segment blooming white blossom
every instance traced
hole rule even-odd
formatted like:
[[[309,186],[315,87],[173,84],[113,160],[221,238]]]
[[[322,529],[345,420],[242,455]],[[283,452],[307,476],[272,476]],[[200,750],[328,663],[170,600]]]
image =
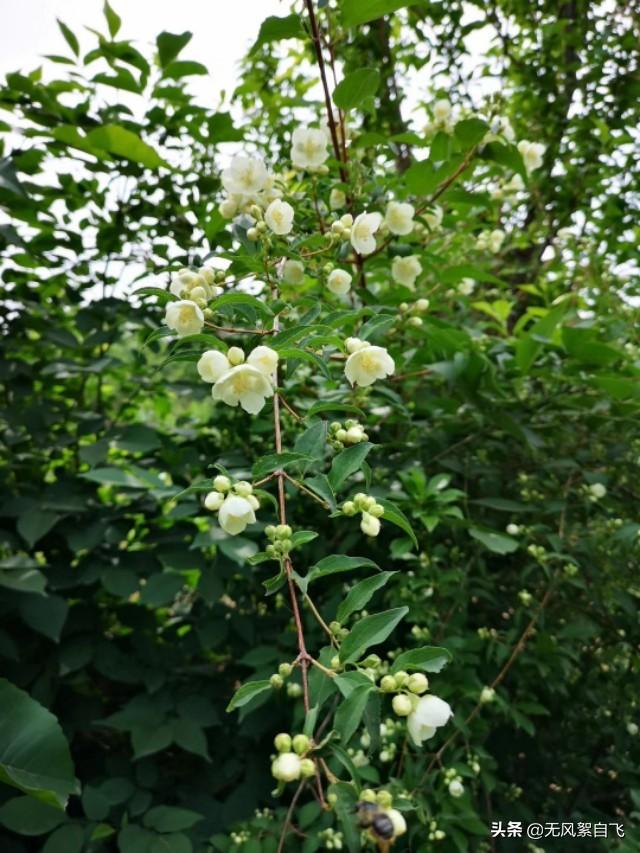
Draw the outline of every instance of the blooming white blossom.
[[[299,169],[311,171],[315,171],[324,164],[329,155],[326,136],[323,130],[301,126],[295,129],[292,135],[292,142],[291,159],[294,166]]]
[[[240,404],[243,410],[250,414],[258,414],[264,406],[266,398],[273,396],[274,391],[270,381],[261,370],[251,364],[240,364],[224,373],[215,383],[212,389],[213,400],[220,400],[229,405],[234,407]]]
[[[432,232],[436,231],[441,227],[444,213],[442,208],[438,205],[434,205],[432,210],[424,214],[424,218]]]
[[[291,232],[293,226],[294,210],[290,204],[279,199],[276,199],[270,203],[265,212],[265,221],[268,227],[275,233],[279,235],[285,235]]]
[[[452,105],[447,99],[439,99],[434,103],[433,110],[433,115],[436,122],[444,124],[448,122],[452,114]]]
[[[460,294],[464,296],[470,296],[474,292],[476,285],[475,281],[470,278],[464,278],[459,284],[457,289]]]
[[[248,524],[254,523],[256,519],[253,506],[247,498],[231,494],[225,498],[218,511],[218,520],[220,525],[224,531],[231,535],[236,535],[244,531]]]
[[[200,376],[205,382],[214,383],[226,372],[232,367],[229,360],[225,354],[217,350],[208,350],[202,355],[197,363],[197,369]]]
[[[505,232],[501,229],[495,229],[490,232],[481,232],[476,241],[476,248],[482,251],[484,250],[488,250],[495,254],[500,251],[506,236]]]
[[[449,793],[452,797],[457,798],[461,797],[464,793],[464,786],[461,780],[456,778],[450,782],[448,787]]]
[[[415,289],[415,281],[422,271],[422,266],[417,255],[411,255],[409,256],[396,256],[392,263],[392,276],[395,282],[401,284],[410,289]]]
[[[329,201],[329,205],[331,210],[338,210],[342,208],[346,205],[346,196],[345,192],[337,188],[333,188],[330,193]]]
[[[167,303],[164,322],[170,329],[175,330],[179,337],[199,333],[203,327],[205,322],[203,313],[196,303],[190,300],[181,300]]]
[[[385,810],[387,815],[391,821],[393,827],[394,839],[406,833],[407,829],[406,821],[401,812],[393,808]]]
[[[301,770],[301,760],[299,756],[292,752],[283,752],[273,761],[271,769],[272,774],[278,781],[289,782],[294,781],[300,778]]]
[[[274,373],[277,367],[279,357],[277,352],[268,346],[260,345],[252,350],[247,359],[247,364],[257,369],[267,377],[271,377]]]
[[[360,255],[367,255],[375,251],[376,245],[375,234],[379,228],[382,221],[382,214],[375,212],[373,213],[362,213],[357,216],[354,221],[351,230],[350,240],[353,247]]]
[[[384,220],[387,227],[390,232],[396,235],[407,235],[413,230],[414,226],[413,218],[415,214],[415,209],[413,205],[403,202],[391,201],[387,206]]]
[[[335,269],[328,275],[327,285],[328,289],[333,293],[337,295],[344,295],[350,290],[352,279],[351,274],[344,270],[340,269]]]
[[[362,387],[370,386],[376,379],[381,379],[393,373],[395,369],[395,362],[384,347],[374,346],[364,342],[365,346],[351,352],[346,362],[345,369],[345,376],[352,385],[356,384]]]
[[[174,295],[179,298],[188,293],[192,286],[196,286],[197,281],[200,277],[187,268],[184,268],[173,274],[171,280],[169,291]]]
[[[545,148],[544,144],[532,142],[526,140],[522,140],[518,143],[517,148],[522,157],[527,173],[528,174],[537,169],[542,165]]]
[[[454,713],[447,702],[433,695],[429,694],[418,699],[413,710],[407,719],[407,726],[409,734],[416,746],[421,746],[424,741],[433,737],[437,728],[445,725]]]
[[[257,193],[264,189],[267,183],[268,175],[264,161],[259,157],[239,154],[234,156],[228,168],[222,172],[221,180],[226,191],[231,194],[247,195]]]
[[[283,281],[288,284],[295,285],[300,284],[304,279],[305,272],[302,262],[290,259],[285,261],[282,270],[281,276]]]

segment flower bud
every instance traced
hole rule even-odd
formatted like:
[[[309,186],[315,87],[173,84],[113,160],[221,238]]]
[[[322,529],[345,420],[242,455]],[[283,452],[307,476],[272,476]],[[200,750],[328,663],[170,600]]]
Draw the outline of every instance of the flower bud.
[[[252,227],[247,230],[246,235],[248,240],[253,241],[258,241],[259,233],[256,227]]]
[[[406,717],[413,711],[413,704],[410,698],[405,694],[397,694],[392,701],[392,706],[395,713],[399,716]]]
[[[287,695],[291,698],[297,698],[301,696],[303,692],[303,688],[299,683],[295,682],[290,682],[287,686]]]
[[[224,496],[221,492],[217,491],[212,491],[207,494],[204,501],[204,505],[207,509],[211,511],[215,511],[219,510],[224,500]]]
[[[378,503],[374,503],[374,505],[368,510],[369,514],[377,518],[381,518],[384,514],[384,507]]]
[[[368,497],[365,493],[359,492],[354,496],[353,501],[355,505],[358,510],[365,508],[365,503]]]
[[[368,536],[375,537],[379,534],[381,525],[379,519],[367,512],[363,512],[360,527],[363,533]]]
[[[456,778],[450,782],[448,787],[449,793],[452,797],[457,798],[461,797],[464,793],[464,788],[463,784],[461,780]]]
[[[227,352],[227,357],[229,362],[232,366],[236,366],[243,363],[245,359],[245,355],[243,351],[240,347],[232,346]]]
[[[223,475],[217,475],[213,481],[213,485],[216,490],[220,492],[224,492],[228,491],[231,487],[231,481],[227,476]]]
[[[340,219],[340,221],[344,227],[350,228],[353,224],[353,216],[348,213],[343,215]]]
[[[227,198],[219,205],[218,209],[221,215],[225,219],[232,219],[237,212],[237,205],[234,200]]]
[[[338,655],[336,655],[330,660],[330,665],[332,669],[337,670],[341,667],[341,664],[340,659]]]
[[[274,539],[276,534],[276,527],[273,525],[267,525],[265,528],[265,532],[266,536],[270,539]]]
[[[338,441],[345,442],[348,434],[346,429],[340,429],[336,431],[335,436]]]
[[[378,790],[376,797],[377,802],[383,809],[387,809],[391,807],[393,800],[392,796],[389,791],[383,790]]]
[[[257,220],[260,220],[262,217],[262,210],[256,203],[249,208],[249,212],[251,216]]]
[[[485,704],[491,703],[495,697],[495,690],[488,686],[484,686],[480,694],[480,703]]]
[[[316,766],[314,760],[307,758],[303,758],[300,763],[300,774],[302,778],[309,778],[315,775],[316,771]]]
[[[253,489],[250,483],[246,481],[238,481],[234,486],[234,490],[236,494],[242,497],[248,497],[252,495]]]
[[[517,536],[520,532],[520,526],[513,523],[507,524],[506,531],[510,536]]]
[[[428,310],[430,304],[430,300],[426,298],[420,298],[415,303],[415,309],[421,312],[424,312]]]
[[[415,316],[409,318],[408,323],[410,325],[413,327],[420,327],[424,324],[422,318]]]
[[[421,694],[427,691],[428,687],[428,679],[423,673],[415,673],[410,675],[407,684],[408,690],[415,694]]]
[[[334,792],[329,792],[326,798],[329,805],[334,806],[336,805],[338,801],[338,797],[336,793]]]
[[[352,516],[356,514],[357,510],[354,502],[352,501],[346,501],[343,505],[342,510],[344,514],[348,516]]]
[[[283,753],[290,752],[291,748],[292,740],[290,735],[286,733],[281,733],[276,735],[274,739],[274,746],[278,752]]]
[[[301,774],[301,761],[299,757],[291,752],[283,752],[274,761],[271,768],[272,774],[278,781],[289,782],[299,779]]]
[[[391,675],[386,675],[381,679],[380,684],[380,688],[383,692],[390,693],[396,691],[397,687],[396,679]]]
[[[276,528],[276,537],[281,539],[288,538],[292,536],[292,528],[287,524],[279,524]]]
[[[283,678],[278,674],[273,674],[270,678],[270,683],[273,688],[278,689],[282,688],[284,684]]]
[[[408,682],[409,676],[407,672],[402,670],[395,673],[394,674],[395,679],[399,687],[405,686]]]
[[[304,753],[308,751],[311,745],[309,737],[303,734],[299,734],[294,737],[292,743],[294,752],[299,755]]]
[[[361,791],[360,798],[362,801],[376,803],[377,799],[375,791],[371,789],[366,788]]]
[[[278,672],[281,677],[286,678],[291,675],[293,669],[292,665],[286,662],[284,662],[279,665]]]
[[[252,494],[251,494],[247,496],[247,499],[251,506],[253,510],[258,510],[260,507],[260,503],[258,499]]]
[[[374,653],[367,656],[362,663],[366,667],[377,667],[381,664],[381,660],[380,656]]]

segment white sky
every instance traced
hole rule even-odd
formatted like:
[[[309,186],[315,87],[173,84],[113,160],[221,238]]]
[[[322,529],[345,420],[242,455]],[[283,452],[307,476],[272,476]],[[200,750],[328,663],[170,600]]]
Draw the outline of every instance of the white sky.
[[[218,104],[220,90],[231,91],[236,80],[237,64],[256,37],[261,23],[268,15],[286,15],[290,10],[286,0],[148,0],[112,0],[111,5],[122,19],[122,27],[116,38],[151,44],[162,30],[177,33],[187,30],[193,33],[193,38],[183,51],[181,58],[198,61],[210,69],[210,75],[190,78],[190,87],[207,107]],[[107,33],[106,22],[102,14],[103,0],[0,0],[0,78],[8,72],[32,70],[40,64],[40,57],[46,54],[71,54],[55,22],[58,17],[70,27],[79,38],[82,49],[86,50],[95,43],[95,37],[84,31],[85,25]],[[64,66],[55,66],[62,74]]]

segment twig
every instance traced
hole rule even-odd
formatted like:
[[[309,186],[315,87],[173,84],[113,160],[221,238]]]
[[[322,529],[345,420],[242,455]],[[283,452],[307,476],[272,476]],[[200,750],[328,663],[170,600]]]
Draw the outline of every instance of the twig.
[[[301,781],[293,797],[286,815],[279,841],[277,851],[277,853],[282,853],[287,833],[289,829],[294,809],[297,802],[307,782],[307,779]]]

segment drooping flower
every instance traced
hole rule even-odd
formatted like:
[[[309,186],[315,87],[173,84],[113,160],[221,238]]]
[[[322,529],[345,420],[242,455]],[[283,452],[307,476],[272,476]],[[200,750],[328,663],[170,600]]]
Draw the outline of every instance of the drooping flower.
[[[285,235],[290,233],[293,226],[294,210],[290,204],[279,199],[276,199],[270,203],[265,212],[265,221],[268,227],[276,234],[281,235]]]
[[[268,346],[260,345],[252,350],[247,359],[247,364],[257,369],[267,377],[273,376],[278,364],[279,357],[277,352]]]
[[[396,256],[392,263],[392,274],[394,281],[412,290],[415,288],[415,281],[422,271],[422,266],[417,255],[411,255],[409,256]]]
[[[200,376],[205,382],[214,383],[226,372],[232,367],[229,360],[225,354],[217,350],[208,350],[202,355],[197,363],[197,369]]]
[[[228,168],[222,172],[222,183],[225,189],[229,194],[246,195],[252,195],[259,192],[265,188],[268,178],[266,166],[261,158],[239,154],[234,156]]]
[[[253,364],[245,363],[232,368],[224,373],[215,383],[212,389],[213,400],[219,400],[235,408],[239,403],[243,410],[250,414],[258,414],[264,406],[266,399],[273,396],[274,391],[271,383],[265,374]]]
[[[543,157],[545,150],[545,146],[540,143],[531,142],[526,140],[522,140],[518,143],[517,148],[522,157],[527,174],[539,168],[543,162]]]
[[[273,778],[283,782],[290,782],[299,779],[301,774],[301,764],[302,760],[296,753],[290,752],[283,752],[273,762],[271,767]]]
[[[384,220],[387,227],[390,232],[396,235],[407,235],[413,230],[414,226],[413,218],[415,213],[415,208],[411,204],[403,202],[391,201],[387,206]]]
[[[379,228],[382,221],[382,214],[375,212],[373,213],[361,213],[355,219],[351,231],[350,239],[353,247],[360,255],[367,255],[375,251],[376,245],[375,234]]]
[[[292,135],[291,159],[294,166],[299,169],[311,171],[317,171],[319,167],[323,165],[329,155],[326,136],[323,130],[301,126],[295,129]]]
[[[413,710],[407,719],[407,727],[410,736],[416,746],[421,746],[424,741],[433,737],[437,728],[446,725],[453,713],[448,703],[436,696],[429,694],[418,699]]]
[[[344,295],[350,290],[352,279],[351,274],[344,270],[340,269],[335,269],[328,275],[327,285],[328,289],[333,293],[337,295]]]
[[[366,342],[361,342],[356,339],[348,339],[365,345],[352,351],[345,364],[345,376],[352,385],[356,384],[362,387],[370,386],[376,379],[381,379],[393,373],[395,369],[395,362],[384,347],[370,345]]]
[[[378,536],[381,526],[381,522],[378,518],[366,511],[363,511],[361,519],[360,528],[364,534],[373,537]]]
[[[385,811],[393,826],[394,839],[406,833],[407,829],[406,821],[401,812],[394,808],[390,808]]]
[[[169,328],[175,330],[179,337],[199,333],[203,327],[205,322],[203,313],[196,303],[190,300],[179,300],[167,304],[165,315],[165,323]]]
[[[218,520],[220,525],[224,531],[231,535],[236,535],[244,531],[248,524],[254,523],[256,519],[254,510],[250,501],[246,498],[231,493],[223,502],[218,511]]]
[[[452,105],[447,99],[439,99],[434,103],[433,110],[434,118],[436,122],[444,124],[448,122],[452,113]]]

